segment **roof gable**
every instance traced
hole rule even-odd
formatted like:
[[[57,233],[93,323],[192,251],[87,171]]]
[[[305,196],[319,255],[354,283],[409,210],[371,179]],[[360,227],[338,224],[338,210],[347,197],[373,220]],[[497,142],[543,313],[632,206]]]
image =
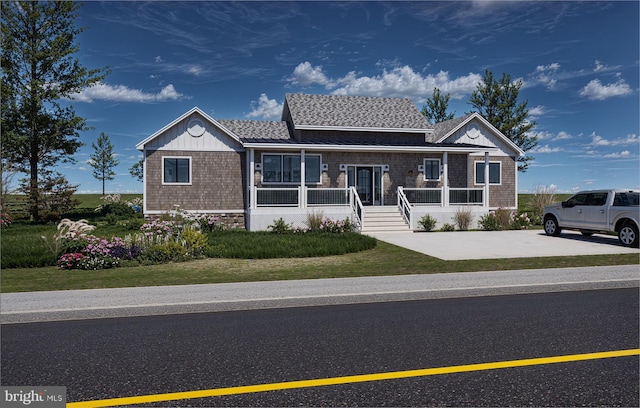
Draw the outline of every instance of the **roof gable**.
[[[435,143],[467,143],[498,147],[503,150],[507,149],[518,156],[524,156],[526,153],[478,113],[474,112],[458,118],[436,124],[434,131],[433,138]],[[472,122],[476,122],[481,126],[477,131],[468,128]],[[486,135],[480,130],[482,128],[489,130]],[[461,132],[467,126],[467,132]],[[480,134],[484,137],[479,138]]]
[[[147,149],[154,150],[187,150],[232,151],[242,150],[242,144],[238,136],[198,108],[194,107],[167,125],[136,145],[136,149],[141,150]]]
[[[330,95],[287,94],[285,98],[285,110],[288,109],[295,129],[317,129],[352,130],[399,131],[417,133],[426,133],[433,128],[411,100],[403,98],[394,98]]]

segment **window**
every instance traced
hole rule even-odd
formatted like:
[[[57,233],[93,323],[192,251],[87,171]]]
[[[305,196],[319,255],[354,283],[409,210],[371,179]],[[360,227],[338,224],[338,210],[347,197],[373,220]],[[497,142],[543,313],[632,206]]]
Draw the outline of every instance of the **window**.
[[[501,162],[489,162],[489,184],[501,184]],[[485,175],[484,171],[485,167],[485,163],[479,161],[475,163],[475,184],[485,184]]]
[[[163,184],[191,184],[191,157],[163,157]]]
[[[441,167],[439,159],[425,159],[424,164],[424,176],[425,180],[440,180],[440,167]]]
[[[264,154],[262,157],[262,179],[263,183],[300,183],[301,179],[301,155],[277,154]],[[305,183],[309,184],[320,183],[321,169],[320,171],[321,155],[305,155]]]
[[[638,206],[640,199],[640,194],[636,192],[627,192],[629,193],[623,192],[625,193],[616,193],[615,196],[613,206]]]

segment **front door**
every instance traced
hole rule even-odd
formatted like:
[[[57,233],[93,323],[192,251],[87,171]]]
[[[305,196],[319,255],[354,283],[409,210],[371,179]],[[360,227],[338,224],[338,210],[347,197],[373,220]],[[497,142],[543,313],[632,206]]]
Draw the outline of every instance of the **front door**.
[[[348,166],[347,179],[349,187],[354,186],[364,206],[365,205],[382,205],[382,166]]]

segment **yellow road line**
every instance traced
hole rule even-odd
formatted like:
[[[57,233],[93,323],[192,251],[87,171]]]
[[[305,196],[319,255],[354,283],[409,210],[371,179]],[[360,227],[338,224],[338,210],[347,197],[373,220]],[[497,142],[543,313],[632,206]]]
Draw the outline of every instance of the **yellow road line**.
[[[552,364],[619,357],[640,355],[640,349],[630,349],[613,351],[539,358],[475,364],[391,372],[306,380],[213,389],[127,397],[89,401],[73,402],[66,404],[67,408],[107,407],[200,398],[262,392],[354,383],[437,375],[508,368]]]

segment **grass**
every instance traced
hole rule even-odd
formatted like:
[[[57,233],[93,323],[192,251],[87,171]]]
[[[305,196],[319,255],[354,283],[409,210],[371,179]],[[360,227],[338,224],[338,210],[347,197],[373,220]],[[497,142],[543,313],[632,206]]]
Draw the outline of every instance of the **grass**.
[[[43,267],[3,269],[0,275],[0,293],[18,292],[173,285],[325,278],[485,271],[640,264],[638,254],[628,254],[479,260],[445,261],[379,241],[374,248],[342,255],[296,258],[296,243],[301,236],[286,236],[275,238],[266,234],[250,234],[246,232],[234,232],[222,242],[211,236],[209,244],[226,257],[147,266],[122,267],[97,271],[61,270],[56,267]],[[40,235],[55,232],[55,226],[22,226],[17,224],[2,232],[2,257],[26,256],[31,257],[46,256],[46,247]],[[242,253],[247,247],[254,247],[254,258],[262,258],[258,255],[266,251],[274,255],[274,239],[284,240],[278,244],[285,252],[275,254],[281,258],[269,259],[234,259],[248,256]],[[102,203],[98,195],[79,195],[82,203],[78,211],[87,213]],[[122,227],[102,226],[96,230],[95,235],[122,235]],[[521,195],[519,202],[521,211],[528,211],[526,195]],[[316,244],[318,251],[317,255],[323,255],[322,244]],[[14,252],[8,252],[10,247],[15,247]]]
[[[149,266],[125,267],[95,271],[64,271],[54,267],[13,269],[3,270],[0,279],[1,293],[35,291],[151,286],[280,280],[421,274],[506,270],[639,264],[638,254],[625,254],[538,258],[525,258],[453,261],[445,261],[379,241],[375,248],[357,253],[335,256],[306,258],[250,259],[209,259]]]

